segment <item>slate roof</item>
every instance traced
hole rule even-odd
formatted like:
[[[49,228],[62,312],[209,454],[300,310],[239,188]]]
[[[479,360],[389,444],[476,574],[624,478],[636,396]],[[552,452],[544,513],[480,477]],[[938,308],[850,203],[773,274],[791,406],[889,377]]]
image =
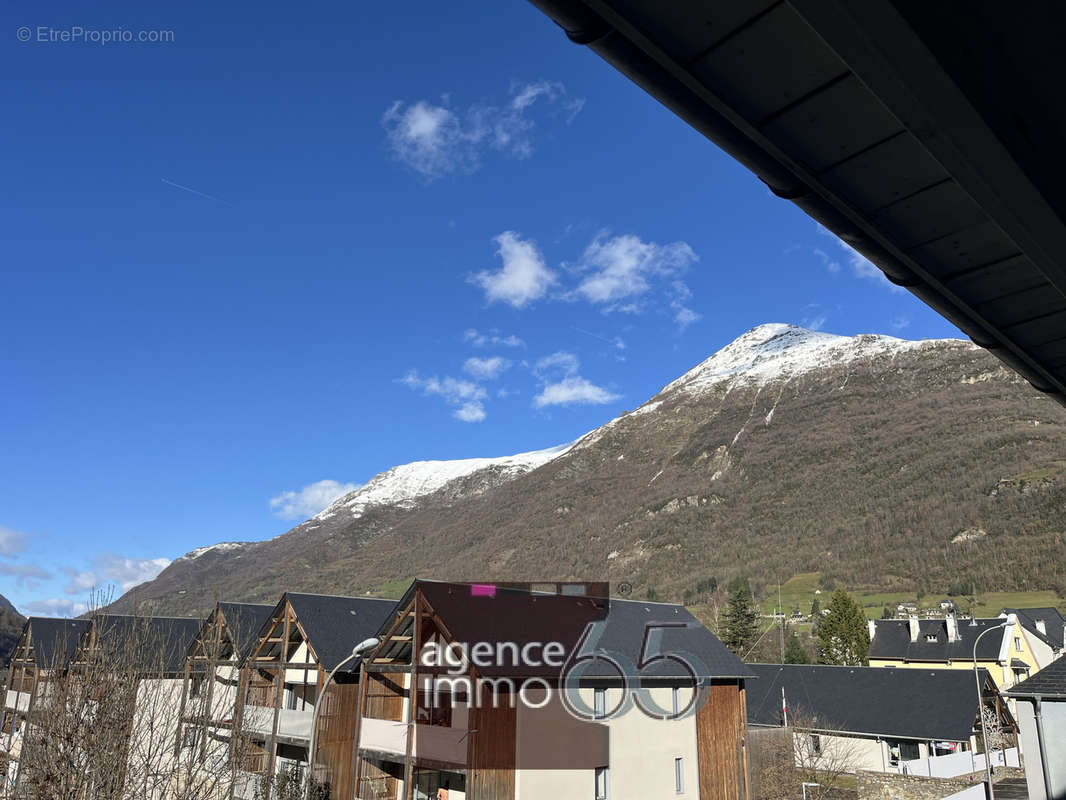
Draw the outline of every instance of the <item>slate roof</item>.
[[[911,642],[908,620],[875,620],[876,632],[870,643],[869,658],[920,661],[972,660],[975,639],[986,630],[1001,625],[1004,619],[957,619],[959,641],[948,642],[946,619],[919,620],[919,634],[916,642]],[[982,637],[978,645],[977,660],[992,661],[998,660],[1003,636],[991,633]],[[937,639],[931,642],[926,640],[931,634]]]
[[[311,646],[324,669],[330,671],[351,654],[353,647],[368,638],[373,637],[392,614],[396,606],[396,601],[376,598],[359,598],[296,593],[287,593],[282,597],[281,604],[287,598],[307,636]],[[354,660],[346,666],[346,671],[353,671],[359,667],[359,660]]]
[[[38,669],[65,668],[69,663],[77,647],[80,637],[88,630],[89,624],[88,620],[38,617],[29,617],[25,625],[23,636],[29,631],[33,639],[35,663]]]
[[[219,602],[216,608],[216,613],[221,613],[228,633],[233,643],[238,663],[242,662],[256,641],[263,625],[270,619],[275,606],[267,604],[257,604],[226,602]]]
[[[1036,696],[1047,698],[1066,699],[1066,657],[1057,659],[1005,693],[1007,696],[1024,698]]]
[[[1056,649],[1063,649],[1066,644],[1064,637],[1066,633],[1066,619],[1058,609],[1051,607],[1036,607],[1032,608],[1004,608],[1002,613],[1015,613],[1024,628]],[[1046,633],[1041,633],[1037,627],[1038,620],[1044,620]]]
[[[175,674],[183,671],[188,650],[200,631],[202,621],[198,618],[145,617],[114,615],[101,615],[93,618],[91,622],[96,626],[97,641],[106,648],[108,640],[122,642],[123,637],[127,637],[139,647],[140,667],[149,672]]]
[[[760,679],[746,683],[748,723],[754,725],[781,726],[782,686],[790,713],[802,710],[826,722],[823,730],[924,740],[967,741],[977,720],[978,697],[973,673],[969,670],[801,665],[749,664],[750,668]],[[986,684],[990,681],[988,670],[980,668],[981,678]]]
[[[469,584],[420,581],[414,585],[421,587],[428,602],[441,619],[455,641],[471,646],[479,642],[513,642],[520,648],[528,642],[561,642],[568,654],[574,651],[588,623],[603,620],[606,624],[596,647],[621,656],[623,669],[633,672],[645,645],[645,636],[649,624],[664,623],[680,627],[662,629],[658,652],[684,655],[692,665],[697,677],[744,678],[752,676],[751,671],[686,609],[680,605],[568,595],[532,593],[524,590],[498,588],[492,596],[473,595]],[[559,676],[558,666],[514,665],[505,659],[503,664],[494,658],[494,665],[479,669],[483,675]],[[664,658],[639,674],[646,677],[681,677],[689,674],[675,661]],[[585,677],[616,677],[619,673],[600,660],[583,673]]]

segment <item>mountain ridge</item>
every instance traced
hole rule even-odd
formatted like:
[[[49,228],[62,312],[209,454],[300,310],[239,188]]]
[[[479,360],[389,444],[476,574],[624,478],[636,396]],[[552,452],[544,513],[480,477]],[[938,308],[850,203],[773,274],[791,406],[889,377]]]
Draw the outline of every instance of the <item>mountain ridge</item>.
[[[896,541],[942,520],[952,536],[983,523],[972,512],[989,505],[990,487],[1046,465],[1066,440],[1063,415],[987,354],[961,339],[910,341],[875,335],[843,337],[770,323],[751,329],[670,383],[646,401],[569,444],[517,456],[414,463],[388,469],[312,518],[267,542],[200,548],[175,562],[154,581],[136,588],[122,601],[168,608],[190,608],[186,587],[202,582],[239,599],[263,599],[284,588],[359,594],[421,574],[443,577],[517,578],[519,571],[543,578],[627,569],[638,582],[669,588],[695,569],[722,576],[747,566],[759,578],[782,570],[780,554],[742,557],[744,540],[788,540],[797,534],[765,528],[770,523],[803,530],[842,549],[826,547],[816,559],[841,573],[892,586],[962,569],[916,561]],[[1063,498],[1057,467],[1027,507],[1018,507],[1009,491],[995,503],[1038,533],[1040,553],[1062,550],[1062,533],[1040,503]],[[856,526],[883,534],[894,572],[875,576],[865,564],[869,555],[855,548]],[[973,468],[938,496],[899,477],[919,471],[938,487],[952,468],[952,451]],[[812,504],[795,483],[805,471],[819,491],[848,497],[840,509]],[[991,423],[1019,442],[1031,438],[1039,447],[1004,446]],[[856,478],[861,472],[878,475],[898,498]],[[969,441],[997,451],[990,463],[972,457]],[[732,525],[736,530],[709,551],[702,540]],[[986,553],[1003,543],[996,535],[968,545]],[[947,515],[938,505],[956,495],[966,498]],[[912,430],[917,422],[937,444],[933,450]],[[420,471],[417,481],[395,483],[395,475]],[[797,552],[795,568],[813,563],[811,555]],[[930,519],[908,520],[908,497],[914,510]],[[937,548],[952,547],[939,531],[933,538]],[[1045,568],[1049,580],[1060,580],[1059,570]]]

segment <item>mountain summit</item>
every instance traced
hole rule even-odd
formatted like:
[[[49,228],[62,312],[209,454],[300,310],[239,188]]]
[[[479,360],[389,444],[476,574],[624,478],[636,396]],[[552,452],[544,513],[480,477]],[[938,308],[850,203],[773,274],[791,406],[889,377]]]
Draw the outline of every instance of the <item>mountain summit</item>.
[[[852,585],[941,591],[962,577],[988,589],[1018,587],[1022,582],[1066,585],[1062,508],[1066,507],[1066,413],[968,341],[949,340],[908,341],[874,334],[847,337],[771,323],[750,330],[660,390],[652,399],[567,445],[508,457],[416,462],[391,468],[285,534],[264,542],[220,544],[196,549],[120,600],[119,606],[143,602],[154,612],[198,611],[218,598],[267,601],[285,589],[348,594],[389,592],[414,577],[527,580],[608,578],[676,600],[700,577],[744,574],[756,581],[783,581],[796,572],[817,571]]]

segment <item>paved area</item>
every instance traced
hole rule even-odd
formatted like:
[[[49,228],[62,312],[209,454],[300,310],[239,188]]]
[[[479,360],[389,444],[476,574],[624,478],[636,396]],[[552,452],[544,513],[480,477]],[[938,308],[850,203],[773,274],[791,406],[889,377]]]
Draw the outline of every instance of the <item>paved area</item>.
[[[1010,778],[994,783],[994,793],[996,800],[1029,800],[1027,785],[1025,778]]]

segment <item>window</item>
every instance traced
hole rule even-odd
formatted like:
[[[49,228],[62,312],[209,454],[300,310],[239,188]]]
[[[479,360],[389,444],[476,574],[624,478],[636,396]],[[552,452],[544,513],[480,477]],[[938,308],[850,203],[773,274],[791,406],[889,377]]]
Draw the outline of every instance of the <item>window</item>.
[[[183,730],[182,743],[182,748],[193,748],[197,745],[199,737],[199,728],[188,727]]]
[[[927,634],[925,638],[927,642],[933,643],[937,642],[937,636],[934,634]]]
[[[1020,637],[1014,637],[1014,646],[1016,652],[1022,652],[1023,648],[1022,647],[1022,642]]]
[[[915,760],[920,758],[920,750],[919,743],[914,741],[901,741],[899,744],[900,754],[901,760]]]
[[[678,756],[674,761],[675,794],[684,794],[684,759]]]
[[[672,687],[672,713],[676,718],[680,713],[681,709],[680,696],[680,687]]]
[[[594,688],[594,714],[595,718],[600,719],[607,717],[606,706],[606,688]]]
[[[822,749],[820,735],[816,734],[809,734],[807,743],[809,755],[817,757],[821,755]]]
[[[595,779],[594,800],[608,800],[609,774],[609,767],[598,767],[595,771]]]

